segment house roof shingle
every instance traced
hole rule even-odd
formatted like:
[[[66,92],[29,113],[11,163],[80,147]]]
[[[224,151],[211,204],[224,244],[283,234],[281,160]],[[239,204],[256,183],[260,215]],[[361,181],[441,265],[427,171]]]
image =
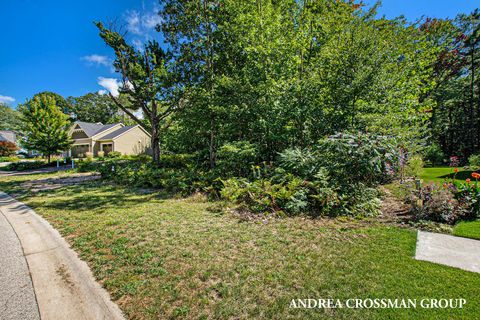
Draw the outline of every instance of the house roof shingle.
[[[95,135],[111,128],[119,124],[119,123],[110,124],[104,125],[100,123],[90,123],[78,121],[75,123],[80,126],[80,127],[85,133],[88,137],[91,137]]]
[[[114,131],[107,134],[108,135],[103,136],[97,140],[110,140],[115,138],[122,134],[136,126],[125,126],[123,127],[118,129]]]

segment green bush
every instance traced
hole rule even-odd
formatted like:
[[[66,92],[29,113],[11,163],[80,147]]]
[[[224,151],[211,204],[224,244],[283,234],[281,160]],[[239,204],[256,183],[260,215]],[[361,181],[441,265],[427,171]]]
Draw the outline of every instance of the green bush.
[[[251,173],[251,169],[257,160],[257,151],[256,146],[247,141],[236,141],[238,142],[226,143],[220,147],[217,153],[217,157],[216,170],[220,176],[226,177],[241,176],[247,176]]]
[[[42,168],[48,166],[48,164],[44,161],[27,161],[23,162],[14,162],[4,167],[2,167],[2,170],[11,171],[21,171],[32,170]],[[53,162],[49,164],[52,166],[57,165]]]
[[[424,159],[428,162],[433,166],[439,165],[443,164],[443,163],[445,156],[441,148],[438,144],[433,144],[424,149],[423,155],[424,153]]]
[[[406,174],[412,177],[418,178],[422,173],[423,172],[424,164],[422,157],[419,155],[414,155],[408,159],[406,169]]]
[[[193,156],[189,154],[162,154],[160,157],[160,166],[166,168],[176,168],[178,169],[183,168],[187,168],[188,166],[193,164],[192,159],[193,161]]]
[[[432,184],[425,186],[419,191],[415,191],[409,200],[413,208],[413,216],[416,220],[421,221],[425,220],[443,223],[453,224],[460,220],[465,219],[469,213],[467,204],[456,199],[453,190],[450,190],[446,184],[442,188],[435,184]]]
[[[475,170],[476,170],[480,168],[480,154],[475,154],[477,155],[472,155],[468,158],[469,166],[470,166]]]
[[[110,158],[118,158],[122,156],[121,152],[116,151],[112,151],[108,153],[107,157]]]
[[[369,186],[376,186],[377,184],[389,181],[395,174],[397,170],[396,165],[398,162],[398,151],[394,140],[386,137],[363,133],[356,134],[344,133],[340,133],[325,139],[320,140],[315,147],[316,159],[320,162],[321,166],[327,168],[332,178],[336,181],[342,184],[346,184],[363,183]]]
[[[87,159],[82,159],[77,161],[75,164],[75,166],[78,172],[94,172],[99,170],[100,161],[95,161],[91,158],[85,158]]]

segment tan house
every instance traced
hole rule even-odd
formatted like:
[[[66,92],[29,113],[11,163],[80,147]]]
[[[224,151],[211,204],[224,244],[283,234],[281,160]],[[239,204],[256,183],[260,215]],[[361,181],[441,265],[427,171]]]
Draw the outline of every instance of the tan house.
[[[139,125],[131,126],[125,126],[121,123],[110,124],[104,125],[100,123],[91,123],[76,121],[70,130],[70,134],[73,140],[73,144],[71,149],[68,154],[73,157],[85,157],[87,153],[91,153],[97,157],[99,151],[103,151],[105,155],[112,151],[116,151],[126,155],[132,155],[150,153],[151,150],[150,145],[151,145],[150,134]]]

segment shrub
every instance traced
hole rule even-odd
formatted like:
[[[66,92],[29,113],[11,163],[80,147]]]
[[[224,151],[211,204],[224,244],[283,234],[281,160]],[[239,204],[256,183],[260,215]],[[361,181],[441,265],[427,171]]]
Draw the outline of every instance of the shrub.
[[[279,165],[286,170],[294,173],[306,178],[309,178],[317,172],[318,168],[327,168],[330,176],[332,180],[339,184],[349,184],[361,182],[369,186],[374,186],[381,182],[385,182],[392,178],[397,170],[395,166],[398,161],[398,154],[393,140],[384,137],[367,134],[348,134],[340,133],[328,138],[320,140],[312,149],[305,150],[295,149],[288,149],[279,154]]]
[[[103,151],[98,151],[97,155],[98,155],[99,158],[103,158],[105,156],[105,152]]]
[[[431,145],[427,147],[424,151],[424,159],[430,163],[433,166],[442,164],[445,157],[445,156],[441,148],[438,144],[431,144]]]
[[[420,176],[423,171],[424,165],[423,158],[419,155],[413,155],[413,156],[409,158],[407,162],[406,171],[407,175],[417,178]]]
[[[216,169],[220,175],[225,177],[238,176],[246,176],[250,174],[252,166],[254,165],[257,159],[257,151],[256,146],[247,141],[236,141],[238,142],[226,143],[220,147],[217,153],[217,158]]]
[[[166,168],[176,168],[178,169],[183,168],[187,168],[191,163],[192,165],[192,155],[186,154],[162,154],[160,157],[160,166]],[[150,162],[152,158],[148,156],[147,156]]]
[[[359,182],[364,183],[369,186],[374,186],[379,183],[388,181],[395,173],[396,169],[395,165],[398,161],[398,153],[395,145],[395,141],[385,137],[362,133],[358,134],[344,134],[340,133],[329,138],[321,140],[316,148],[318,155],[317,159],[323,163],[323,167],[328,168],[332,178],[342,183],[355,183]]]
[[[480,174],[476,173],[471,174],[477,180],[473,183],[470,178],[463,182],[455,181],[450,184],[450,188],[454,193],[457,200],[466,208],[468,212],[465,218],[468,219],[480,219],[480,187],[478,181]]]
[[[2,157],[6,157],[13,156],[18,149],[19,149],[15,143],[8,141],[0,141],[0,156]]]
[[[313,216],[336,216],[341,215],[364,216],[373,216],[379,214],[380,204],[377,191],[362,184],[358,184],[340,187],[332,185],[325,169],[320,169],[311,180],[305,180],[279,169],[273,178],[267,179],[263,178],[250,181],[244,178],[233,178],[223,181],[222,197],[229,201],[246,206],[251,212],[292,216],[302,214]]]
[[[97,161],[93,161],[93,159],[91,158],[87,158],[84,160],[78,160],[75,165],[78,172],[95,172],[99,170],[99,165],[101,164]]]
[[[297,214],[306,210],[308,206],[307,191],[301,179],[297,178],[293,178],[289,181],[281,183],[276,183],[267,179],[259,179],[251,182],[243,178],[233,178],[223,181],[224,186],[221,192],[221,196],[226,200],[247,205],[250,210],[257,213],[273,213],[277,215],[290,214]]]
[[[86,152],[85,155],[86,158],[91,160],[93,157],[93,152]]]
[[[27,161],[23,162],[14,162],[2,168],[2,170],[13,171],[21,171],[38,169],[47,166],[47,163],[44,161]],[[54,165],[53,161],[50,165],[50,167]]]
[[[476,170],[480,169],[480,154],[476,154],[478,155],[472,155],[468,158],[469,166],[473,168],[472,169]]]
[[[112,151],[108,153],[107,157],[110,158],[118,158],[122,156],[121,152],[116,151]]]
[[[441,189],[438,185],[433,183],[423,187],[418,191],[416,191],[410,200],[413,208],[413,213],[416,220],[426,220],[444,223],[453,224],[459,220],[464,219],[468,214],[468,209],[464,203],[457,200],[454,195],[454,187],[451,185],[444,184]]]

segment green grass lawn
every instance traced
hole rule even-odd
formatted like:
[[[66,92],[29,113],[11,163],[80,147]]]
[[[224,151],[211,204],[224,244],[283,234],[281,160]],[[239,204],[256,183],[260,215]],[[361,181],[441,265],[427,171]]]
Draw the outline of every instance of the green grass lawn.
[[[478,221],[464,221],[459,223],[454,227],[453,232],[454,235],[464,237],[476,239],[480,239],[480,220],[476,220]]]
[[[431,182],[442,182],[446,179],[451,179],[455,178],[458,180],[464,180],[471,177],[471,173],[474,171],[465,170],[462,168],[456,168],[460,171],[455,175],[454,168],[448,167],[430,167],[428,168],[424,168],[422,173],[419,178],[426,182],[426,183]]]
[[[480,278],[478,274],[413,259],[416,241],[416,231],[372,221],[360,221],[348,219],[318,219],[290,218],[265,222],[242,221],[231,213],[221,213],[211,209],[215,205],[198,196],[185,199],[172,198],[160,193],[137,192],[122,187],[96,182],[36,193],[24,192],[21,182],[45,176],[44,175],[0,178],[0,190],[18,194],[20,199],[32,207],[58,230],[89,265],[97,278],[109,292],[130,319],[164,319],[173,318],[196,319],[253,319],[321,319],[326,318],[351,319],[476,319],[480,313],[479,287]],[[462,309],[289,309],[290,300],[296,298],[331,298],[335,299],[362,298],[466,298],[468,304]]]

